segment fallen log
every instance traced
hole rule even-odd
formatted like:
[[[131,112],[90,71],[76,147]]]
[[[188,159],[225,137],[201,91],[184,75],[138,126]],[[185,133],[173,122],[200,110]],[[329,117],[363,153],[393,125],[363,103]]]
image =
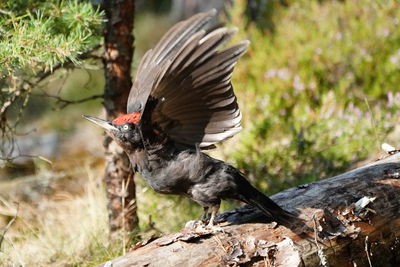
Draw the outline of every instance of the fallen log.
[[[328,179],[295,187],[270,197],[287,210],[298,214],[304,222],[290,228],[266,222],[261,213],[247,206],[220,215],[226,222],[220,225],[225,232],[215,233],[195,231],[187,226],[178,233],[167,235],[155,240],[138,244],[127,254],[101,265],[110,267],[131,266],[282,266],[400,266],[400,153],[354,170]]]

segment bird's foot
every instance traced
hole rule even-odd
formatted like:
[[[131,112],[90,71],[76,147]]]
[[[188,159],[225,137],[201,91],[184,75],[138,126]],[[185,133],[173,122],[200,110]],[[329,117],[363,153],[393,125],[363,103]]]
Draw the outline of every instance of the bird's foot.
[[[209,222],[209,217],[203,216],[202,216],[199,221],[203,223],[203,224],[207,224],[205,223]]]
[[[214,222],[214,223],[219,224],[221,224],[227,222],[226,218],[222,217],[224,216],[219,215],[215,217]]]
[[[206,229],[208,231],[212,232],[213,234],[220,233],[228,234],[229,232],[222,228],[222,227],[215,225],[211,225],[209,224],[204,227],[204,229]]]
[[[213,224],[207,223],[209,224],[205,224],[205,222],[201,220],[194,220],[186,223],[185,228],[188,228],[195,232],[200,233],[209,233],[213,234],[220,233],[224,233],[228,234],[229,232],[225,230],[221,227]]]
[[[222,233],[226,234],[230,233],[221,227],[217,225],[212,224],[208,224],[200,223],[194,230],[197,232],[208,232],[212,234]]]
[[[222,216],[218,216],[214,219],[214,223],[216,224],[220,224],[226,222],[226,218],[225,220]],[[207,218],[202,217],[199,221],[200,221],[204,224],[205,224],[209,225],[210,219],[209,217]]]

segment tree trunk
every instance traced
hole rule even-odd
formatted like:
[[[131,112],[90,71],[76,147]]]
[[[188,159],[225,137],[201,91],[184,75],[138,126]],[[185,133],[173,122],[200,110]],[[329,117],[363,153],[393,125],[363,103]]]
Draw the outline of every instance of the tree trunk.
[[[396,154],[385,159],[332,178],[295,187],[274,195],[272,199],[288,210],[297,213],[303,220],[289,227],[279,226],[263,223],[262,214],[246,206],[220,215],[226,222],[220,225],[225,232],[213,233],[209,231],[197,232],[187,227],[178,233],[165,236],[155,240],[138,244],[127,254],[109,262],[108,266],[220,266],[374,266],[400,266],[400,154]]]
[[[127,100],[132,83],[131,72],[131,66],[134,48],[133,43],[134,39],[133,35],[134,15],[134,0],[107,0],[102,4],[106,17],[104,37],[105,55],[103,61],[105,73],[105,90],[104,105],[106,112],[107,119],[111,120],[121,114],[126,113]],[[125,230],[122,232],[131,232],[138,224],[138,220],[136,212],[135,184],[133,178],[134,174],[127,156],[119,146],[114,142],[110,136],[106,135],[104,142],[106,157],[105,182],[109,204],[108,208],[109,212],[110,227],[111,233],[120,230]]]

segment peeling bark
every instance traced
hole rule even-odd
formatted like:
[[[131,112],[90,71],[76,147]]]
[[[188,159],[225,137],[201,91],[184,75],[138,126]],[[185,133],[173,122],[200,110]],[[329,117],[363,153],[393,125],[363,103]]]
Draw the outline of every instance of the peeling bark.
[[[184,228],[178,233],[167,235],[152,241],[139,243],[127,254],[108,262],[109,266],[260,266],[400,266],[400,153],[332,178],[295,187],[274,195],[272,199],[288,210],[298,214],[304,223],[298,222],[289,228],[266,222],[261,213],[247,206],[219,215],[227,222],[220,224],[224,232],[199,231],[189,227]]]
[[[121,114],[126,113],[127,100],[132,83],[131,72],[131,66],[133,55],[133,42],[134,0],[106,0],[102,7],[105,12],[106,17],[104,37],[105,55],[103,60],[105,75],[105,91],[104,104],[107,119],[111,120]],[[133,178],[134,174],[127,156],[123,150],[114,142],[110,136],[106,135],[104,142],[106,157],[106,163],[105,178],[107,194],[109,201],[108,207],[111,233],[118,230],[126,230],[123,232],[129,232],[138,226],[138,220],[136,212],[136,207],[135,184]]]

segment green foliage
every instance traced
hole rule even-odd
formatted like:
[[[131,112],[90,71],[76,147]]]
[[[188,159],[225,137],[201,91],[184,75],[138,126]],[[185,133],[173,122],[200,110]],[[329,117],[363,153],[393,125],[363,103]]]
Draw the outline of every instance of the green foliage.
[[[26,68],[31,71],[46,69],[51,69],[55,64],[63,62],[67,60],[77,63],[77,55],[89,48],[98,43],[100,39],[99,31],[102,20],[101,16],[101,12],[93,7],[88,1],[80,1],[76,0],[64,1],[55,0],[47,1],[18,1],[8,0],[0,3],[0,9],[3,14],[0,17],[0,56],[1,60],[0,69],[0,73],[7,74],[13,73],[22,68]]]
[[[0,2],[0,123],[0,156],[9,157],[13,151],[14,136],[18,131],[17,127],[24,111],[29,101],[32,89],[40,83],[42,74],[47,71],[52,71],[57,64],[62,64],[68,61],[76,65],[80,63],[78,55],[93,47],[100,42],[101,37],[100,32],[102,20],[102,12],[92,6],[89,1],[67,0],[63,1],[57,0],[16,0],[6,0]]]
[[[400,97],[400,93],[395,93],[400,82],[400,27],[400,3],[396,1],[387,1],[384,5],[372,0],[352,1],[307,1],[290,1],[287,7],[275,3],[272,19],[275,26],[273,33],[260,31],[255,25],[250,23],[246,29],[242,29],[240,38],[249,38],[252,43],[247,54],[237,65],[233,79],[244,116],[244,130],[240,135],[240,141],[233,151],[233,160],[260,187],[270,193],[279,191],[287,187],[334,175],[348,168],[350,164],[366,157],[378,149],[386,134],[397,121]],[[244,4],[242,0],[232,11],[233,25],[238,26],[247,24],[242,15]]]

